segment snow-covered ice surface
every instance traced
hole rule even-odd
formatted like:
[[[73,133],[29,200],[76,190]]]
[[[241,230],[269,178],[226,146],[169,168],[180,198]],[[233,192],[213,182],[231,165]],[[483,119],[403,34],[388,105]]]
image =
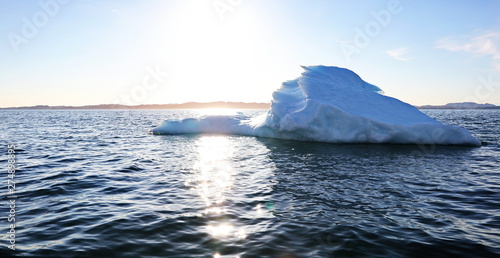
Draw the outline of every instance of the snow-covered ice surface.
[[[237,116],[209,116],[197,119],[193,118],[181,120],[167,120],[150,132],[154,134],[220,133],[255,136],[295,140],[340,143],[377,143],[422,144],[481,145],[480,141],[475,138],[464,128],[444,124],[429,117],[414,107],[395,98],[384,96],[381,89],[362,80],[356,73],[344,68],[323,66],[302,67],[305,70],[299,78],[283,83],[281,88],[274,92],[271,108],[265,115],[248,120],[243,119]]]

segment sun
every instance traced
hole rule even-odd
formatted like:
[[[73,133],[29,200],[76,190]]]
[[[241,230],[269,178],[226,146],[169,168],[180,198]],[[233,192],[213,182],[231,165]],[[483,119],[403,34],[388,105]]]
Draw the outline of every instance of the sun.
[[[212,4],[200,4],[200,1],[183,1],[175,17],[170,17],[169,21],[176,25],[165,35],[171,43],[167,47],[170,54],[167,61],[172,69],[169,74],[168,83],[169,87],[162,94],[178,103],[194,101],[199,102],[228,101],[251,102],[264,102],[270,99],[272,91],[280,86],[281,79],[272,76],[273,83],[269,83],[269,74],[261,71],[272,70],[263,68],[272,62],[263,46],[268,40],[266,35],[262,33],[262,29],[256,24],[259,20],[254,11],[243,4],[234,7],[231,13],[222,21]]]

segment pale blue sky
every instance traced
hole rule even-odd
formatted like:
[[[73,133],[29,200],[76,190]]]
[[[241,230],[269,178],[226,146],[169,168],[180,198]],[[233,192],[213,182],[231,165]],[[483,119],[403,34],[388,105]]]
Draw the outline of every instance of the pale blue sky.
[[[90,0],[0,0],[0,107],[36,105],[81,105],[111,103],[130,104],[223,101],[268,102],[273,91],[280,87],[281,82],[300,76],[300,65],[331,65],[349,68],[367,81],[380,87],[388,95],[416,105],[469,101],[500,104],[500,1],[492,0],[477,1],[383,0],[328,1],[324,0],[178,0],[174,1]]]

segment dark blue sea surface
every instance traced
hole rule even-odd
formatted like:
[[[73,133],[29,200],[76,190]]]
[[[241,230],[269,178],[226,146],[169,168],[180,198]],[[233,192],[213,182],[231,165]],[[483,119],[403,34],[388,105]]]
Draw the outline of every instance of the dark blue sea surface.
[[[164,136],[152,135],[147,132],[165,119],[202,116],[205,111],[179,110],[13,110],[0,112],[1,173],[0,240],[0,256],[63,257],[500,257],[500,110],[430,110],[425,112],[442,122],[465,127],[484,144],[480,147],[420,145],[334,144],[291,141],[231,135],[184,135]],[[7,168],[9,143],[15,146],[15,250],[10,249],[10,215]],[[238,111],[240,116],[252,116],[264,111],[246,111]]]

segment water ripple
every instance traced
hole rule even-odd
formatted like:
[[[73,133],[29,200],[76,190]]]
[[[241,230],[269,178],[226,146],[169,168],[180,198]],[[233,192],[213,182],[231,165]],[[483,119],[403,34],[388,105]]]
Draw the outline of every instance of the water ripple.
[[[391,145],[338,145],[218,135],[159,136],[147,135],[147,131],[166,118],[178,118],[201,115],[191,111],[14,111],[1,114],[6,122],[0,130],[9,131],[17,147],[19,171],[16,176],[18,215],[16,240],[17,254],[35,257],[212,257],[412,257],[497,257],[500,253],[500,241],[498,208],[500,204],[500,145],[497,134],[500,112],[428,111],[431,115],[442,121],[469,128],[474,135],[489,144],[478,148],[435,146]],[[7,235],[3,235],[0,256],[7,257]],[[30,127],[17,120],[21,118],[30,120]],[[0,157],[0,165],[6,167],[6,157]],[[2,223],[0,230],[7,232],[8,223]],[[16,127],[14,135],[7,125]]]

